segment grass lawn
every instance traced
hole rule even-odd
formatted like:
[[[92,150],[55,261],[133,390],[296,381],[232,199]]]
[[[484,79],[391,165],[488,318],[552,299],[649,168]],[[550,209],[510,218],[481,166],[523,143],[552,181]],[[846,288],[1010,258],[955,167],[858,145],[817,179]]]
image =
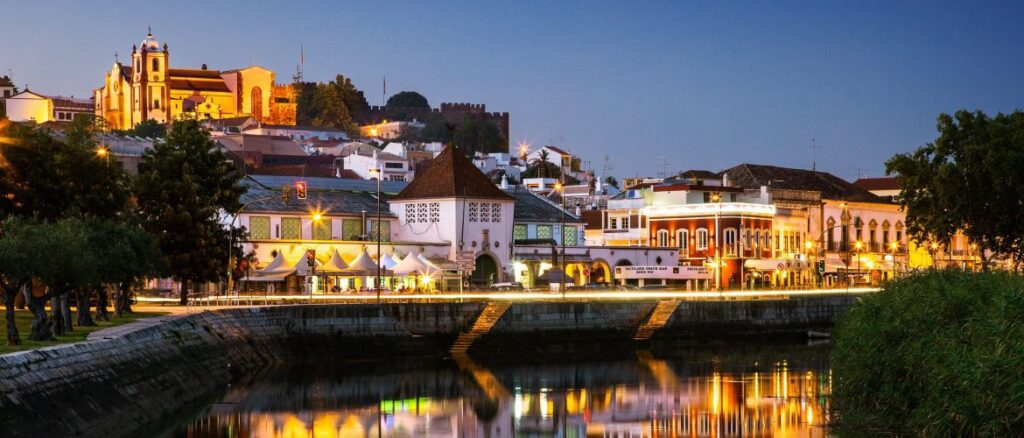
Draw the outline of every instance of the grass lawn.
[[[85,340],[89,333],[103,329],[132,322],[142,318],[164,315],[164,312],[138,312],[127,314],[121,318],[117,318],[111,313],[111,321],[96,321],[97,325],[90,327],[82,327],[75,325],[73,331],[54,340],[46,341],[32,341],[28,340],[32,318],[32,314],[27,310],[17,310],[15,318],[22,344],[17,346],[6,346],[6,320],[0,314],[0,325],[4,334],[0,341],[0,354],[39,348],[59,344],[76,342]],[[73,321],[77,318],[77,314],[72,314]]]

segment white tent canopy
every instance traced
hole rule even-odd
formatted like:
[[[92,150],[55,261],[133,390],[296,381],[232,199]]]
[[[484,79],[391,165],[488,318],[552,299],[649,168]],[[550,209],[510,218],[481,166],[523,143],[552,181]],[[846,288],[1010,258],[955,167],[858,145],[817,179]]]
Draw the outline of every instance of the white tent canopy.
[[[341,273],[353,275],[372,275],[376,274],[378,267],[377,263],[370,257],[364,248],[362,252],[349,264],[348,268],[344,269]]]
[[[336,248],[333,252],[332,257],[325,263],[318,268],[318,272],[326,274],[340,273],[349,268],[349,265],[344,260]]]
[[[420,254],[415,250],[413,250],[399,263],[392,269],[395,274],[403,276],[419,273],[426,273],[431,269],[425,264],[424,264],[420,258]]]
[[[390,255],[384,254],[380,259],[381,266],[385,269],[392,269],[399,263],[393,259]]]

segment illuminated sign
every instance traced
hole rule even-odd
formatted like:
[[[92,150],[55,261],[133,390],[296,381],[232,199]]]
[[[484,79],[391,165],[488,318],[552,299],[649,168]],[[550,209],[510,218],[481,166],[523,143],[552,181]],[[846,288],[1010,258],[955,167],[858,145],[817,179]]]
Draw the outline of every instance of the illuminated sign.
[[[703,280],[712,278],[712,272],[710,268],[702,266],[620,266],[615,268],[615,277],[618,279],[658,279],[681,280]]]

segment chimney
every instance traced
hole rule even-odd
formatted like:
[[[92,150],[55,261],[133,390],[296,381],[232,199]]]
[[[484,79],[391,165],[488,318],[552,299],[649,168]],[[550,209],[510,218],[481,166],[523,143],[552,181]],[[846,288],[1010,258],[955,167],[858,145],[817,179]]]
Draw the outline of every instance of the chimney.
[[[729,186],[729,181],[727,173],[723,173],[722,176],[722,183],[723,187],[725,187]]]
[[[503,174],[500,186],[500,188],[504,190],[507,189],[508,189],[508,183],[507,174]]]

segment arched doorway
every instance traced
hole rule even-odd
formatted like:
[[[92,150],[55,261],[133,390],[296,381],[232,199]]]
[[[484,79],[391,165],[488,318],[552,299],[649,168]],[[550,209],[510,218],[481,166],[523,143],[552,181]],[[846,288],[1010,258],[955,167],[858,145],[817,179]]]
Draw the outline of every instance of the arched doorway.
[[[258,121],[262,121],[262,108],[263,110],[262,99],[263,101],[262,91],[260,87],[253,87],[251,94],[251,114],[254,119]]]
[[[589,280],[590,283],[599,285],[611,283],[612,279],[610,269],[607,262],[601,259],[597,259],[591,264]]]
[[[487,254],[482,254],[476,258],[475,269],[470,279],[472,284],[476,286],[489,286],[498,281],[498,266],[493,257]]]

